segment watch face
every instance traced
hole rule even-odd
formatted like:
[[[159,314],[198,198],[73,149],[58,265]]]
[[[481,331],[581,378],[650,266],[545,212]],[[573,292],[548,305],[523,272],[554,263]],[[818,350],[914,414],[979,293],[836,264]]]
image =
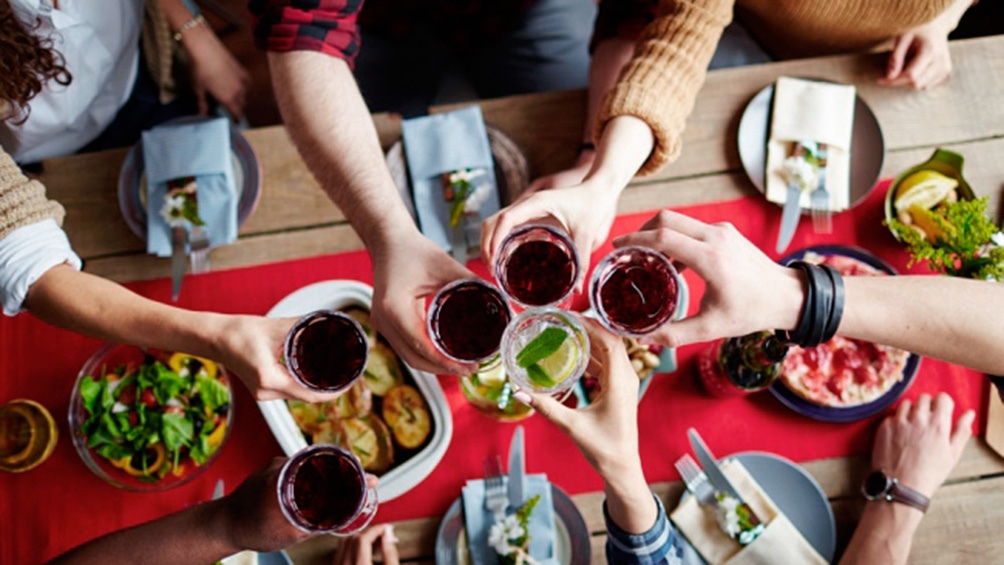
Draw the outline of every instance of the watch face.
[[[866,477],[863,486],[863,490],[866,496],[873,497],[878,497],[885,494],[889,487],[890,479],[881,471],[874,471]]]

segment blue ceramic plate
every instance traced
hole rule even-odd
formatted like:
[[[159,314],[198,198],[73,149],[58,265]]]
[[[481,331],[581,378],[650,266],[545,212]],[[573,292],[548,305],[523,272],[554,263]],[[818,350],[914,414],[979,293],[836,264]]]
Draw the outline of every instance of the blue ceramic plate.
[[[147,240],[146,181],[141,140],[129,151],[120,170],[118,186],[118,198],[120,209],[127,224],[134,233],[143,240]],[[231,146],[234,180],[239,197],[238,206],[238,225],[242,226],[257,206],[261,193],[262,175],[259,161],[250,144],[240,131],[231,123]],[[201,121],[209,118],[195,116],[179,118],[167,123],[184,123]]]
[[[559,565],[574,565],[591,563],[591,535],[580,512],[568,495],[556,485],[551,484],[553,505],[556,519],[556,536],[555,559]],[[441,522],[436,538],[436,565],[466,565],[472,562],[467,547],[461,498],[458,498],[451,506]]]
[[[831,422],[849,422],[864,419],[884,411],[903,395],[911,385],[920,365],[921,356],[911,353],[904,368],[903,378],[878,399],[868,403],[850,407],[834,407],[818,405],[800,397],[785,385],[780,379],[769,389],[779,401],[796,412],[814,419]],[[780,263],[786,265],[793,261],[800,260],[809,252],[825,256],[843,256],[858,260],[891,275],[898,274],[891,266],[870,252],[861,248],[836,245],[821,245],[795,251],[781,259]]]
[[[770,453],[760,452],[743,452],[722,459],[736,459],[742,464],[764,491],[807,541],[825,560],[831,561],[835,555],[836,545],[836,528],[835,519],[827,497],[814,478],[798,465],[787,459]],[[687,565],[702,565],[706,563],[684,538],[681,544],[683,552],[683,563]],[[691,495],[685,491],[681,501]]]

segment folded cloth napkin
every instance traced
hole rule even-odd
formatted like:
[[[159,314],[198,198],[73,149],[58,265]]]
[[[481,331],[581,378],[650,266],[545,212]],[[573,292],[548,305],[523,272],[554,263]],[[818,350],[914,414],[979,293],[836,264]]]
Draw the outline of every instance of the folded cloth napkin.
[[[488,541],[490,529],[495,519],[486,506],[484,479],[469,480],[462,489],[462,501],[467,538],[472,562],[476,565],[493,565],[499,563],[499,556]],[[529,524],[530,536],[530,555],[539,562],[545,565],[557,565],[554,551],[556,532],[551,486],[544,474],[525,476],[527,499],[537,495],[541,497],[531,515]],[[504,482],[508,488],[508,477],[504,477]]]
[[[723,472],[761,521],[768,526],[750,546],[742,547],[722,530],[716,518],[714,510],[700,506],[693,495],[682,502],[672,514],[671,519],[680,531],[709,564],[778,564],[782,563],[815,564],[827,564],[826,560],[820,556],[763,491],[739,461],[726,460],[721,466]]]
[[[204,229],[212,247],[232,243],[237,237],[237,196],[233,176],[229,123],[224,117],[191,122],[162,125],[142,133],[143,158],[147,185],[147,249],[149,253],[164,257],[171,255],[171,229],[161,212],[164,207],[168,181],[184,177],[195,177],[199,217],[205,224]]]
[[[783,205],[787,197],[788,178],[784,171],[783,161],[792,154],[796,141],[824,142],[829,146],[826,172],[826,187],[830,195],[830,210],[836,212],[849,208],[849,199],[852,131],[854,119],[856,92],[853,86],[782,77],[777,80],[774,91],[771,130],[767,149],[766,196],[769,201]],[[801,207],[810,208],[810,193],[804,190],[801,196]]]
[[[467,246],[477,248],[480,243],[480,222],[498,211],[500,206],[492,155],[482,114],[478,105],[459,110],[402,121],[403,144],[411,182],[416,214],[421,231],[449,253],[453,248],[450,223],[451,204],[444,196],[441,174],[464,169],[481,169],[486,172],[475,179],[480,191],[473,197],[482,203],[475,216],[463,222]]]

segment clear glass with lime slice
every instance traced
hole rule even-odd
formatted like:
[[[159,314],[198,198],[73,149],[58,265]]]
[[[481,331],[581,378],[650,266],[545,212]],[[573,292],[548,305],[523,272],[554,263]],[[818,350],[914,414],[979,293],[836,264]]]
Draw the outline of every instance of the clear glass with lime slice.
[[[589,339],[583,326],[573,313],[555,309],[530,309],[523,312],[511,321],[503,335],[501,348],[503,364],[510,379],[517,387],[547,394],[560,395],[568,391],[585,372],[589,359]]]

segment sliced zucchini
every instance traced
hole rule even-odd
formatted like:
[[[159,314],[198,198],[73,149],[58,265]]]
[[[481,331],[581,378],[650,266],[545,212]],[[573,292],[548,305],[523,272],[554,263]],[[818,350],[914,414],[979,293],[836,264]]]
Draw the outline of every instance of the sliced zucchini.
[[[417,389],[408,385],[401,385],[391,388],[384,397],[382,412],[384,419],[393,431],[394,438],[402,447],[413,449],[418,447],[425,442],[431,431],[431,418],[425,400]]]

